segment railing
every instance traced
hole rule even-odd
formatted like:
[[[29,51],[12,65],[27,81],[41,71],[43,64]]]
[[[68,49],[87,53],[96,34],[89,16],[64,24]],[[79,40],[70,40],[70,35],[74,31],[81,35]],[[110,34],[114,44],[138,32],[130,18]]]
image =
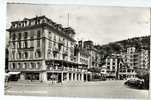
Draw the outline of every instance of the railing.
[[[58,43],[60,45],[64,45],[64,41],[59,40]]]
[[[66,56],[68,55],[68,51],[63,51],[63,55],[67,55]]]

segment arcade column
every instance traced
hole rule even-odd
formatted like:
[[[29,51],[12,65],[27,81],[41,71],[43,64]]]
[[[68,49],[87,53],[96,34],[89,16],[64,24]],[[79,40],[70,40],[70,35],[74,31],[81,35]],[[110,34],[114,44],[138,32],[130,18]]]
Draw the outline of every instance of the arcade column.
[[[66,75],[67,78],[67,81],[69,81],[69,73],[67,73],[67,77]]]
[[[47,72],[41,72],[40,75],[40,81],[45,82],[47,82]]]
[[[84,73],[81,73],[81,81],[84,81]]]
[[[77,78],[77,73],[75,73],[75,79],[74,79],[76,82]]]
[[[71,81],[73,81],[73,73],[71,73]]]

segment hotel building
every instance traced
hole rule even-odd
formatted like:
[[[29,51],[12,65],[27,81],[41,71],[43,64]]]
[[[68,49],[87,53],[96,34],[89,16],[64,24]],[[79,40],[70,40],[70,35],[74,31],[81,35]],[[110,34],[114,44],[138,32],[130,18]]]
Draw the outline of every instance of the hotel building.
[[[88,68],[90,68],[101,67],[99,66],[100,62],[101,59],[100,58],[101,56],[98,49],[96,48],[92,41],[88,40],[89,41],[84,41],[83,43],[83,47],[89,52],[90,56],[89,65],[88,63]]]
[[[74,35],[76,34],[72,28],[71,27],[63,28],[61,24],[57,24],[50,19],[44,16],[37,16],[31,19],[25,18],[21,21],[15,21],[11,23],[11,27],[7,30],[9,33],[9,43],[10,45],[8,49],[9,49],[9,62],[8,60],[9,67],[9,71],[12,72],[20,72],[20,80],[37,80],[42,82],[53,81],[51,80],[58,82],[79,81],[84,81],[84,76],[86,77],[87,73],[88,73],[86,69],[82,67],[79,67],[79,65],[76,61],[76,57],[74,55],[74,47],[76,42],[74,39]]]

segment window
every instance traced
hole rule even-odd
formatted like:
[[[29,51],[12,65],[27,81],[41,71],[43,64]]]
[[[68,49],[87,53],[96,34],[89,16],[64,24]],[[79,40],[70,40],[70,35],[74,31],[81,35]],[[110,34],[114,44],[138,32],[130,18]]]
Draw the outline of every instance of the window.
[[[37,38],[40,38],[41,36],[40,31],[41,30],[37,31]]]
[[[40,47],[40,40],[37,40],[37,47]]]
[[[24,43],[25,44],[25,48],[28,48],[28,44],[26,40]]]
[[[52,44],[50,40],[49,43],[49,48],[52,48]]]
[[[41,63],[39,62],[37,62],[36,70],[37,69],[41,67]]]
[[[54,53],[53,54],[54,59],[58,56],[56,55],[58,54]]]
[[[34,31],[31,31],[31,35],[30,38],[33,39],[34,39]]]
[[[16,38],[15,32],[12,36],[12,40],[15,40]]]
[[[28,57],[28,53],[26,51],[25,53],[25,59],[29,58]]]
[[[52,38],[52,36],[51,32],[49,32],[48,37],[51,41]]]
[[[12,51],[12,59],[15,59],[15,51]]]
[[[12,69],[15,69],[16,67],[15,63],[12,63]]]
[[[68,40],[67,42],[67,48],[68,46]]]
[[[18,40],[21,40],[21,33],[18,33]]]
[[[24,39],[27,39],[28,35],[28,33],[26,31],[24,34]]]
[[[30,42],[30,47],[34,47],[34,41],[32,39]]]
[[[110,66],[107,66],[107,69],[110,69]]]
[[[21,63],[18,63],[17,69],[21,68]]]
[[[30,52],[30,59],[33,59],[33,52]]]
[[[26,64],[25,62],[22,67],[24,69],[25,69],[27,65]]]
[[[31,63],[31,68],[34,69],[36,68],[36,64],[35,63]]]
[[[51,50],[49,48],[48,51],[47,57],[50,58],[51,56]]]
[[[15,48],[16,46],[14,41],[12,44],[12,48]]]
[[[54,41],[56,41],[56,36],[54,36]]]
[[[41,57],[41,52],[42,51],[38,50],[36,52],[36,57]]]
[[[18,42],[18,48],[21,48],[21,42]]]
[[[18,55],[19,59],[21,59],[21,52],[19,52]]]

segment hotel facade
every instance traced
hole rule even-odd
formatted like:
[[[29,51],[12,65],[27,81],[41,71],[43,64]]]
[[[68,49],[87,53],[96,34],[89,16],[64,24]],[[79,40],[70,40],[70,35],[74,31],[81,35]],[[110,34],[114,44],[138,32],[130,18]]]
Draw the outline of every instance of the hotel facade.
[[[58,82],[79,81],[86,81],[87,79],[87,75],[89,74],[87,70],[87,67],[81,65],[83,64],[79,64],[77,58],[74,54],[75,53],[74,49],[76,42],[74,39],[74,35],[76,34],[72,28],[70,27],[63,28],[61,24],[57,24],[50,19],[44,16],[37,16],[39,17],[30,18],[32,19],[25,18],[21,21],[15,21],[11,23],[11,27],[7,30],[9,33],[9,59],[8,64],[10,73],[11,72],[20,72],[20,80],[37,80],[43,82],[53,81]]]

